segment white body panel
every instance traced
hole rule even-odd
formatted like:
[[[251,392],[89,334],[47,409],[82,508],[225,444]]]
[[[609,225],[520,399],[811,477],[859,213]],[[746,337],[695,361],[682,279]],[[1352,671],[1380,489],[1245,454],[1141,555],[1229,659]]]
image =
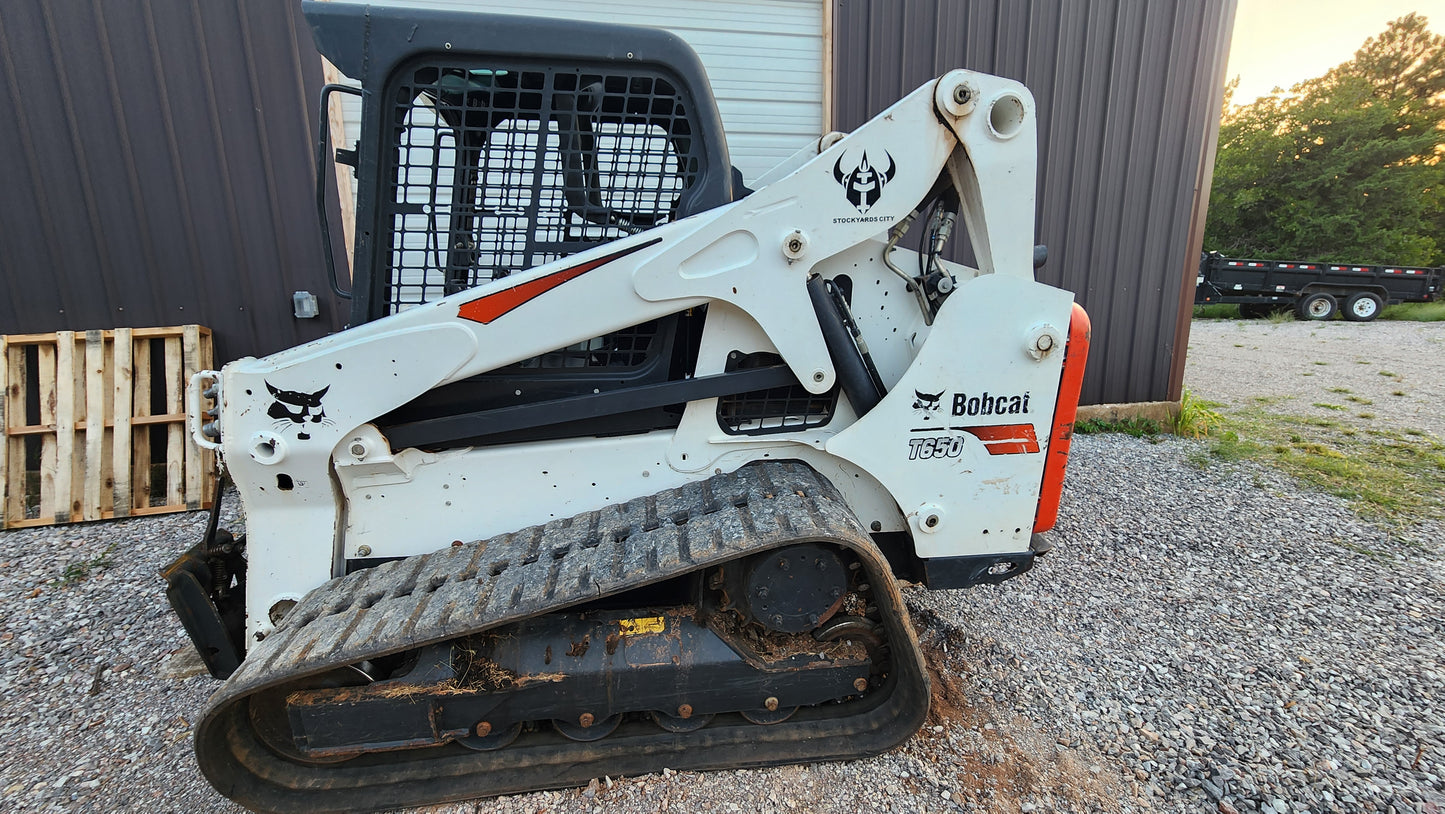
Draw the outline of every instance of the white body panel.
[[[1060,374],[1059,353],[1031,356],[1036,326],[1052,328],[1060,351],[1068,330],[1073,298],[1065,291],[1013,277],[986,275],[962,284],[939,311],[931,336],[900,381],[872,411],[829,441],[827,451],[851,461],[875,475],[899,501],[920,557],[936,557],[1023,551],[1029,546],[1042,482],[1041,460],[1047,450]],[[1038,453],[998,452],[991,443],[970,433],[967,428],[1028,426]],[[918,393],[941,394],[933,406],[916,407]],[[984,398],[992,404],[1005,401],[1003,409],[982,407]]]
[[[243,496],[248,516],[247,632],[257,636],[271,629],[268,611],[278,600],[295,599],[343,571],[346,559],[407,556],[622,502],[764,459],[803,459],[835,482],[863,522],[876,531],[910,531],[922,557],[1026,551],[1040,488],[1070,317],[1070,294],[1033,282],[1034,110],[1028,91],[1012,81],[958,70],[916,91],[824,151],[742,200],[263,359],[243,359],[226,366],[221,377],[222,456]],[[676,430],[621,437],[572,439],[427,453],[412,449],[394,453],[372,421],[432,388],[706,302],[710,305],[694,375],[720,373],[729,352],[776,351],[808,390],[821,394],[837,379],[804,284],[814,273],[851,280],[852,310],[889,394],[861,420],[843,398],[826,426],[771,435],[729,435],[718,426],[715,399],[691,401]],[[914,296],[886,265],[880,234],[916,209],[943,172],[959,190],[980,270],[948,265],[959,286],[928,326]],[[499,295],[516,303],[478,322],[477,303]],[[899,249],[892,259],[909,267],[918,259]],[[974,103],[960,106],[952,94],[963,86]],[[999,427],[1033,440],[1001,437]]]

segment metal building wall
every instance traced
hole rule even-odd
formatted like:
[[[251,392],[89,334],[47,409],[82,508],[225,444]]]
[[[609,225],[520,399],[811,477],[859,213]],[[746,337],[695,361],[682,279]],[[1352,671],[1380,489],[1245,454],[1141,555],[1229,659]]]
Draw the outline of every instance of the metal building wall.
[[[849,130],[927,80],[957,66],[997,74],[1024,82],[1036,97],[1039,113],[1039,173],[1036,241],[1048,244],[1050,256],[1038,279],[1073,291],[1092,317],[1093,341],[1082,399],[1086,403],[1178,400],[1188,331],[1188,287],[1193,285],[1216,137],[1234,0],[836,0],[834,24],[835,127]]]
[[[217,361],[284,348],[339,328],[345,315],[329,297],[314,206],[313,147],[321,67],[297,3],[256,1],[127,0],[120,2],[7,0],[0,7],[0,173],[0,334],[199,323],[214,329]],[[321,318],[300,321],[292,317],[291,292],[307,289],[321,298]]]

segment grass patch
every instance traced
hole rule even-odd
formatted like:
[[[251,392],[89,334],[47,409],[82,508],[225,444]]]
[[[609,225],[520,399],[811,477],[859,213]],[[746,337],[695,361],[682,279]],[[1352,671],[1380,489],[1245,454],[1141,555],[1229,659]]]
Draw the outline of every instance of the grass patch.
[[[1256,457],[1263,451],[1259,444],[1243,439],[1234,431],[1221,429],[1222,425],[1214,430],[1208,447],[1204,449],[1197,449],[1188,453],[1186,460],[1199,469],[1203,470],[1220,461],[1233,462]]]
[[[1328,388],[1329,392],[1337,393],[1342,394],[1347,394],[1352,392],[1350,388],[1346,387],[1332,387]]]
[[[1370,405],[1374,403],[1370,398],[1355,395],[1348,395],[1345,400],[1362,405]]]
[[[1074,432],[1084,434],[1118,433],[1138,437],[1158,438],[1164,431],[1160,423],[1151,419],[1136,417],[1130,417],[1121,420],[1087,419],[1080,420],[1075,423]]]
[[[1238,304],[1216,303],[1211,304],[1195,305],[1193,311],[1193,318],[1203,320],[1245,320]],[[1258,321],[1273,323],[1294,322],[1293,310],[1286,304],[1276,310],[1272,310],[1260,317]]]
[[[1382,376],[1396,378],[1400,375],[1391,371],[1384,370],[1380,370],[1376,372]]]
[[[1445,321],[1445,301],[1429,303],[1405,303],[1386,307],[1381,314],[1380,319],[1390,320],[1432,322]]]
[[[1312,406],[1325,409],[1337,411],[1343,411],[1345,408],[1341,405],[1326,403],[1321,403],[1317,402],[1312,404]]]
[[[1237,461],[1253,457],[1263,450],[1260,445],[1248,440],[1242,439],[1235,431],[1224,431],[1215,438],[1211,446],[1211,453],[1218,459],[1228,461]]]
[[[1431,518],[1445,518],[1445,494],[1438,485],[1445,481],[1445,445],[1414,429],[1400,433],[1376,429],[1364,434],[1332,421],[1272,412],[1252,406],[1225,417],[1225,424],[1211,439],[1209,455],[1214,460],[1254,459],[1276,466],[1304,483],[1349,501],[1354,509],[1364,516],[1393,523],[1406,523]]]
[[[1314,361],[1313,364],[1319,366],[1328,366],[1329,363],[1324,361]]]
[[[1403,397],[1407,395],[1405,391],[1400,390],[1396,390],[1391,393],[1392,396]]]
[[[1194,306],[1193,318],[1198,319],[1240,319],[1241,315],[1237,305],[1229,304],[1208,304]]]

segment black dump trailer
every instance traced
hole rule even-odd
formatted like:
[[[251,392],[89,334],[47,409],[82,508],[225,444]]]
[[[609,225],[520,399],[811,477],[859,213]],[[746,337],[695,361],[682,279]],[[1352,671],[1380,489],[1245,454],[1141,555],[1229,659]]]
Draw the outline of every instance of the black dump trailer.
[[[1259,317],[1271,312],[1292,309],[1299,320],[1329,320],[1338,312],[1347,320],[1365,322],[1374,320],[1387,304],[1433,301],[1440,296],[1445,277],[1445,268],[1364,265],[1287,261],[1233,259],[1210,253],[1202,256],[1197,283],[1195,304],[1236,303],[1245,317]]]

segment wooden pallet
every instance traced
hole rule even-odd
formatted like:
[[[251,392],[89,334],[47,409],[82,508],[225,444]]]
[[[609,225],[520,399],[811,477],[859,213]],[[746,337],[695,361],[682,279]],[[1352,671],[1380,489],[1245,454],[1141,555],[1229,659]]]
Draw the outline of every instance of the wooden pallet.
[[[211,332],[205,327],[191,326],[0,336],[0,426],[5,431],[0,448],[0,498],[3,502],[3,528],[19,528],[209,508],[215,463],[213,454],[196,446],[185,426],[184,392],[190,374],[212,366]]]

